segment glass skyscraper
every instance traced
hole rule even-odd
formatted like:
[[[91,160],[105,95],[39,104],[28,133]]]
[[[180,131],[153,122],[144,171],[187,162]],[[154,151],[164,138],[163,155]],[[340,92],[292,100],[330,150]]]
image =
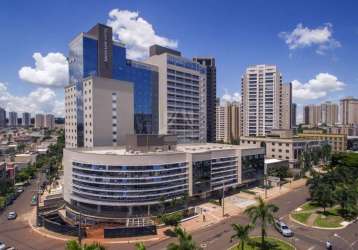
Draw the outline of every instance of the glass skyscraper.
[[[137,134],[154,134],[158,133],[158,71],[156,67],[148,64],[127,59],[126,56],[126,49],[123,44],[116,42],[112,40],[112,28],[101,24],[97,24],[88,32],[79,34],[69,45],[69,74],[70,84],[76,86],[77,130],[77,147],[83,147],[83,108],[82,85],[82,80],[90,75],[101,77],[110,78],[132,82],[134,89],[134,129]]]

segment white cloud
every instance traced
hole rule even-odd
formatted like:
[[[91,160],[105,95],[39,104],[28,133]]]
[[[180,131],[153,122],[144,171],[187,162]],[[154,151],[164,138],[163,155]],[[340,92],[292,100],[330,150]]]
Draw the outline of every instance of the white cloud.
[[[331,50],[336,48],[341,47],[341,43],[333,38],[333,33],[332,24],[328,23],[323,26],[313,29],[306,27],[305,28],[300,22],[293,31],[289,32],[283,32],[279,33],[279,37],[285,40],[285,42],[288,46],[290,50],[294,50],[298,48],[303,48],[307,47],[316,46],[316,53],[323,55],[327,50]]]
[[[107,25],[111,26],[113,30],[113,36],[115,40],[125,43],[127,47],[127,54],[129,58],[134,59],[142,59],[148,56],[148,49],[151,45],[156,44],[163,46],[172,48],[176,48],[178,45],[177,41],[173,40],[157,35],[152,25],[144,19],[140,17],[138,12],[133,12],[126,10],[113,9],[113,10],[109,12],[109,18],[107,21]]]
[[[224,89],[224,94],[221,99],[224,102],[241,102],[241,94],[239,92],[229,93],[230,92],[226,89]]]
[[[8,91],[7,84],[0,82],[0,106],[8,111],[13,111],[21,113],[23,112],[38,113],[50,113],[63,117],[64,115],[64,103],[60,101],[56,100],[56,93],[52,89],[40,87],[25,96],[19,96],[13,95]]]
[[[337,79],[337,77],[328,73],[319,73],[315,78],[310,80],[306,83],[302,83],[297,80],[292,81],[292,87],[293,97],[296,101],[300,101],[316,99],[321,98],[327,96],[331,92],[344,90],[345,84]]]
[[[20,69],[18,73],[20,78],[25,81],[35,84],[48,87],[62,87],[68,84],[68,63],[65,56],[60,53],[49,53],[45,56],[43,56],[37,52],[32,55],[35,61],[35,67],[25,66]]]

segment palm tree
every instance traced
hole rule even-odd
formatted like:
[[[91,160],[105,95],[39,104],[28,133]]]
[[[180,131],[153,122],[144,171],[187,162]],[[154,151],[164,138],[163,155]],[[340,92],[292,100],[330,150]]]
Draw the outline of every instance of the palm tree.
[[[254,227],[250,224],[244,226],[239,224],[232,224],[232,226],[235,232],[235,234],[231,236],[231,241],[234,237],[235,238],[239,240],[241,245],[241,249],[244,250],[245,241],[246,242],[250,241],[249,240],[249,233],[253,228]]]
[[[139,243],[137,243],[135,244],[136,250],[146,250],[146,249],[145,245],[141,242]]]
[[[65,249],[68,250],[105,250],[105,247],[101,245],[98,243],[93,243],[89,245],[86,245],[86,244],[82,246],[77,242],[79,241],[73,240],[69,240],[66,244]]]
[[[200,249],[196,244],[191,235],[181,228],[180,227],[176,227],[174,230],[175,233],[178,238],[179,241],[177,245],[177,243],[171,243],[167,246],[167,250],[200,250]]]
[[[276,205],[272,204],[266,204],[262,198],[260,196],[256,199],[258,203],[256,206],[252,206],[246,209],[245,212],[249,217],[251,219],[251,223],[255,225],[256,225],[257,221],[260,221],[261,229],[261,249],[265,249],[265,237],[267,234],[266,230],[268,225],[274,223],[274,215],[278,210],[279,209]]]

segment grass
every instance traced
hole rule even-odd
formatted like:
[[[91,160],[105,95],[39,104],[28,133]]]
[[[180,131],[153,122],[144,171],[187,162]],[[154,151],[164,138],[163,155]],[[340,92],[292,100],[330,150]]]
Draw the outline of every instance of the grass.
[[[275,238],[269,237],[265,237],[266,241],[265,241],[267,244],[266,249],[273,250],[294,250],[295,248],[289,244],[283,241],[279,240]],[[248,244],[246,243],[244,247],[244,250],[260,250],[261,242],[261,237],[253,237],[251,238],[252,244]],[[241,250],[241,245],[239,244],[231,248],[231,250]]]
[[[330,209],[325,212],[327,213],[320,212],[318,217],[317,218],[314,223],[315,226],[326,228],[335,228],[340,227],[343,225],[339,224],[345,220],[340,216],[338,214],[336,209]]]
[[[300,222],[305,224],[312,213],[308,212],[301,212],[297,213],[293,213],[291,214],[292,218]]]
[[[302,208],[302,211],[306,211],[313,210],[318,208],[320,207],[315,204],[311,202],[308,202],[299,207]]]

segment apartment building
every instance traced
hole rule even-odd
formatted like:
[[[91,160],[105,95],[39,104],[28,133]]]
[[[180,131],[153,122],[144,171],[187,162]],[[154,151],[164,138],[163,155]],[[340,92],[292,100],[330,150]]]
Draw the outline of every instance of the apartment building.
[[[356,98],[351,97],[347,97],[340,100],[340,120],[341,124],[346,125],[357,125],[358,123],[358,99]]]
[[[1,108],[0,109],[0,128],[5,128],[6,126],[6,113],[5,109]]]
[[[292,108],[291,115],[292,113],[291,121],[292,119],[291,126],[292,128],[296,127],[297,123],[296,119],[297,117],[297,107],[296,103],[292,103]]]
[[[240,134],[240,104],[236,102],[230,103],[226,102],[216,107],[216,142],[232,143],[237,140],[239,140]]]
[[[180,52],[157,45],[150,46],[150,56],[146,61],[146,63],[154,65],[158,67],[159,77],[159,96],[158,100],[159,112],[159,134],[163,134],[176,135],[180,143],[203,142],[207,142],[207,121],[206,117],[207,109],[207,103],[206,99],[207,95],[206,67],[189,59],[182,57]]]
[[[325,124],[328,126],[334,126],[338,121],[339,108],[338,104],[328,101],[326,102],[321,104],[321,123]]]
[[[31,118],[30,113],[26,112],[25,111],[22,115],[22,126],[27,127],[29,127],[31,124]]]
[[[53,114],[45,114],[44,119],[44,127],[49,129],[53,129],[55,126],[55,118]]]
[[[36,114],[35,117],[35,128],[39,128],[38,129],[46,127],[45,126],[45,115],[43,114]]]
[[[309,105],[304,106],[304,122],[306,125],[310,125],[312,127],[316,127],[320,124],[322,119],[320,118],[322,117],[321,112],[321,107],[322,106],[318,105],[311,104]]]
[[[283,87],[281,74],[275,65],[256,65],[247,68],[242,80],[242,88],[241,92],[242,96],[242,134],[245,136],[263,136],[269,133],[272,129],[287,128],[291,127],[290,121],[291,117],[292,93],[290,93],[292,89],[291,85]]]
[[[334,152],[345,152],[347,149],[347,135],[343,134],[324,133],[326,132],[322,130],[303,130],[303,133],[299,133],[298,136],[304,138],[313,140],[317,140],[329,143],[331,145],[333,153]]]
[[[17,127],[18,123],[18,116],[16,112],[9,112],[8,123],[9,123],[9,127]]]

